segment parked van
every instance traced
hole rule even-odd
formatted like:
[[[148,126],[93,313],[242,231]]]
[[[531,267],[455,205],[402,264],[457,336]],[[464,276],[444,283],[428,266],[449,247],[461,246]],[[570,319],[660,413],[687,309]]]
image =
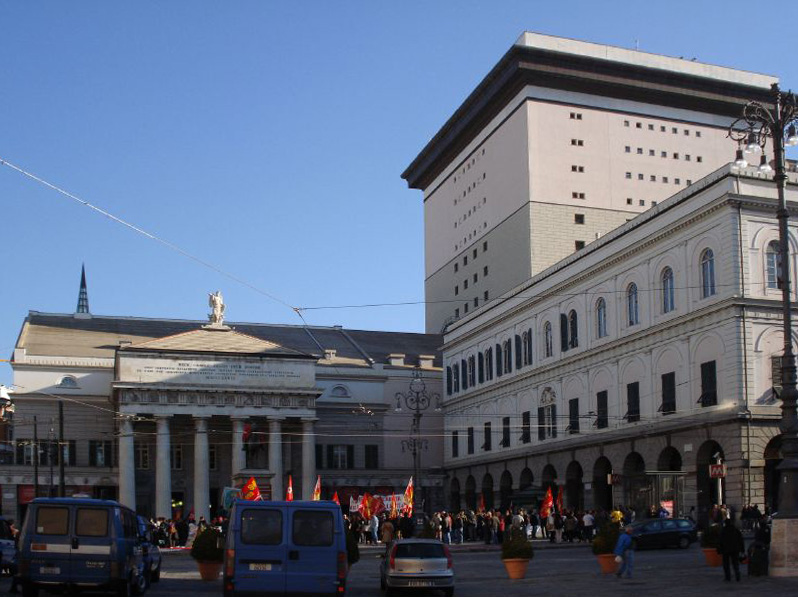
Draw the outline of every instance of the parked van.
[[[348,571],[345,528],[341,508],[333,502],[321,501],[304,501],[284,502],[236,500],[231,510],[226,545],[224,571],[224,597],[241,597],[259,595],[279,596],[302,595],[344,595],[346,576]]]
[[[24,597],[37,597],[39,589],[73,589],[80,588],[111,591],[120,597],[143,593],[146,587],[136,515],[133,511],[115,501],[78,498],[36,498],[29,505],[19,538],[18,573]]]

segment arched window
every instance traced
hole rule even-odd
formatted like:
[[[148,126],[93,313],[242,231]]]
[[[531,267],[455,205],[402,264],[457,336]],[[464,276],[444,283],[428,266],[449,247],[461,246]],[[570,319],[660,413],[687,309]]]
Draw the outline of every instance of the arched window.
[[[488,347],[485,351],[485,376],[488,381],[493,380],[493,349]]]
[[[569,314],[569,348],[576,348],[578,345],[578,317],[576,311],[572,310]]]
[[[346,386],[340,385],[335,385],[330,392],[330,398],[351,398],[351,395],[349,391]]]
[[[701,276],[702,298],[706,298],[715,294],[714,257],[714,252],[710,249],[706,249],[701,256]]]
[[[504,373],[508,373],[512,372],[512,342],[509,340],[504,340],[503,347]]]
[[[77,389],[78,387],[77,379],[74,376],[66,375],[61,378],[58,384],[58,388]]]
[[[526,350],[528,357],[528,363],[530,366],[533,362],[533,339],[532,330],[531,328],[526,331],[527,336],[525,346],[526,344]]]
[[[662,272],[661,278],[662,294],[662,309],[663,313],[668,313],[674,310],[675,306],[674,289],[674,275],[672,270],[670,267],[666,267]]]
[[[452,391],[455,393],[459,392],[459,383],[460,379],[459,378],[460,374],[459,365],[455,363],[452,366]]]
[[[639,322],[639,314],[638,291],[636,284],[632,283],[627,288],[627,316],[629,326],[637,325]]]
[[[544,348],[546,357],[551,357],[553,354],[553,340],[552,327],[550,322],[546,322],[544,328],[544,336],[545,346]]]
[[[596,332],[599,339],[607,336],[607,312],[606,303],[603,297],[598,299],[596,306]]]
[[[766,252],[766,282],[767,288],[776,289],[780,287],[781,271],[780,246],[778,241],[773,240],[768,244]]]

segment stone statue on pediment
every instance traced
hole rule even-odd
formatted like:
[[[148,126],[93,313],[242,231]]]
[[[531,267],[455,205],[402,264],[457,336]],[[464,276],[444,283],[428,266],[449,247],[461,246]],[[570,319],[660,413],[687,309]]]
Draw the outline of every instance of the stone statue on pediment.
[[[214,293],[209,293],[209,305],[213,311],[208,316],[211,325],[216,326],[224,326],[224,318],[225,306],[223,297],[221,291],[217,291]]]

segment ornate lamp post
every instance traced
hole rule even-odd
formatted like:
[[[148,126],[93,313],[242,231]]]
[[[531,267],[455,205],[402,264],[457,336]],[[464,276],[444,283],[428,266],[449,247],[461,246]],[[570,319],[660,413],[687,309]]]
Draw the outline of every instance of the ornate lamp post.
[[[728,136],[738,142],[736,166],[745,168],[748,164],[744,154],[754,155],[761,152],[759,170],[764,173],[773,172],[765,152],[768,138],[772,141],[775,172],[774,178],[778,194],[779,245],[784,339],[784,351],[781,363],[782,387],[782,412],[780,424],[783,460],[778,468],[781,476],[778,513],[773,525],[771,552],[771,575],[798,576],[796,564],[787,560],[787,552],[795,549],[798,542],[798,416],[796,412],[796,401],[798,394],[796,387],[796,365],[792,342],[792,321],[788,222],[789,216],[785,195],[786,183],[785,146],[798,146],[798,101],[792,92],[782,93],[777,84],[772,84],[772,106],[753,101],[746,103],[741,117],[730,126]]]
[[[413,457],[414,480],[413,503],[414,518],[418,527],[418,520],[423,520],[423,513],[419,507],[420,501],[420,490],[421,450],[427,448],[428,440],[420,437],[422,414],[434,403],[435,412],[441,412],[440,395],[436,393],[428,394],[426,390],[426,385],[423,379],[421,369],[417,366],[413,372],[413,377],[407,392],[397,392],[395,413],[403,412],[402,403],[414,414],[411,426],[411,438],[402,441],[403,449],[409,449]]]

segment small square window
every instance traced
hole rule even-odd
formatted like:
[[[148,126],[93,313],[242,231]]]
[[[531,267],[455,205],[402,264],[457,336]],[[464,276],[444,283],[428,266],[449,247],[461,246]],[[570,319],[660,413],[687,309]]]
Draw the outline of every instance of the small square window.
[[[585,222],[585,216],[586,215],[577,213],[578,214],[574,214],[574,223],[576,224],[583,225]]]
[[[672,134],[676,134],[678,133],[678,129],[676,127],[672,127]]]
[[[459,293],[459,287],[457,284],[455,287],[455,291],[454,293],[456,297]]]
[[[485,301],[489,300],[488,299],[489,294],[487,290],[483,292],[483,300]]]
[[[652,182],[656,182],[656,175],[650,175],[650,181]]]
[[[626,201],[627,205],[632,205],[633,203],[633,199],[631,198],[627,198]]]
[[[652,208],[653,207],[657,205],[657,201],[652,201],[651,204]]]
[[[672,155],[673,159],[679,159],[679,154],[678,152],[674,152]]]
[[[648,124],[648,130],[652,130],[653,132],[654,128],[654,125],[652,124]]]
[[[654,157],[655,155],[655,150],[651,149],[649,151],[649,155],[650,157]]]
[[[585,241],[578,240],[576,241],[575,242],[575,250],[578,251],[584,248],[585,246]]]
[[[483,277],[489,276],[488,275],[488,266],[484,266],[483,271]]]
[[[689,131],[688,129],[684,129],[684,134],[685,136],[689,136]]]
[[[639,205],[641,206],[645,206],[645,200],[641,200],[643,199],[639,200]]]
[[[696,131],[695,134],[695,136],[700,138],[702,136],[701,131]]]
[[[636,126],[637,129],[641,129],[642,127],[642,123],[637,121]]]
[[[624,120],[624,125],[625,127],[629,127],[630,125],[630,121],[626,120]]]
[[[701,163],[703,160],[702,161],[702,156],[697,156],[696,159],[697,162]]]
[[[685,154],[685,158],[684,156],[685,161],[691,161],[691,155],[689,154]]]
[[[662,125],[660,127],[660,131],[662,132],[666,132],[666,126]]]
[[[625,153],[630,153],[631,151],[631,147],[629,146],[625,146]]]
[[[487,241],[484,241],[483,244],[483,252],[487,251],[488,247],[488,245]]]
[[[661,157],[663,158],[667,158],[668,153],[666,152],[668,151],[661,151]]]
[[[679,185],[680,183],[680,178],[675,178],[674,180],[674,184],[675,184]]]
[[[632,173],[630,172],[626,172],[625,174],[625,178],[627,179],[631,179],[632,177]]]
[[[642,155],[643,153],[643,148],[639,147],[637,149],[637,153],[638,155]]]
[[[669,177],[665,176],[662,177],[662,182],[664,183],[668,183],[669,181]]]
[[[638,180],[644,180],[644,175],[641,173],[639,173],[638,176]]]
[[[692,180],[691,179],[687,179],[686,181],[686,185],[688,186],[692,184]]]

